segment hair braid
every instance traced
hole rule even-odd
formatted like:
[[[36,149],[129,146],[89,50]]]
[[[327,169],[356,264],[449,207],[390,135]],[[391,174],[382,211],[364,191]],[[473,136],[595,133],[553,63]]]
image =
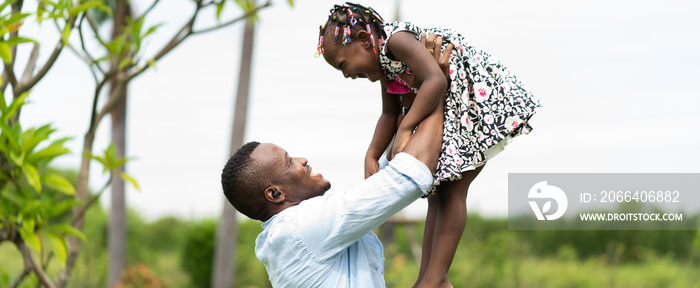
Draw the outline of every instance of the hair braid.
[[[370,7],[366,7],[356,3],[346,2],[346,4],[340,5],[335,5],[330,11],[326,24],[320,26],[319,39],[316,57],[318,57],[325,52],[323,47],[326,34],[326,27],[336,26],[333,28],[334,45],[337,45],[337,40],[341,26],[343,31],[342,40],[343,45],[349,44],[358,31],[366,31],[369,33],[374,52],[377,53],[377,42],[380,49],[384,42],[385,36],[383,29],[384,20],[375,10]],[[376,43],[371,29],[375,30],[379,37]]]

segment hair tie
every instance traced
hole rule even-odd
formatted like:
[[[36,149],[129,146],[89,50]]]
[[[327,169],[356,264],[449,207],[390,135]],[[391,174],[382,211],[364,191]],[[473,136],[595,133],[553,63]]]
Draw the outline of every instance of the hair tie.
[[[355,19],[353,14],[351,10],[348,10],[348,14],[350,18],[350,24],[354,26],[357,22],[357,20]]]

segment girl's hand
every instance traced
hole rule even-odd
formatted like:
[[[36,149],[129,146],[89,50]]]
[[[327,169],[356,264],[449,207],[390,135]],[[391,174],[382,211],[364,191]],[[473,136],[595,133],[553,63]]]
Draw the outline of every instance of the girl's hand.
[[[369,178],[369,177],[378,172],[379,168],[378,160],[370,157],[366,157],[365,160],[365,179]]]

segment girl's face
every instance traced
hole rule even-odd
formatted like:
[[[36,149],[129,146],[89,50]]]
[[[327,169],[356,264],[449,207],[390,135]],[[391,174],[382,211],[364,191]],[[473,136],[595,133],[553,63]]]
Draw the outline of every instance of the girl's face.
[[[324,57],[328,64],[341,71],[345,78],[366,78],[372,82],[385,78],[385,74],[379,62],[379,55],[373,51],[369,36],[366,31],[360,31],[352,41],[346,45],[342,44],[339,36],[338,43],[334,44],[332,36],[327,38],[331,41],[324,42]]]

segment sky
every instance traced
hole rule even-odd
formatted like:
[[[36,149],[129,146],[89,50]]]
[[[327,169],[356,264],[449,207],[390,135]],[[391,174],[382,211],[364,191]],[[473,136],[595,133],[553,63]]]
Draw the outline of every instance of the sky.
[[[463,33],[470,43],[501,59],[541,101],[544,107],[532,118],[533,133],[515,139],[499,156],[491,160],[469,188],[468,211],[490,216],[506,216],[508,173],[537,173],[554,172],[577,173],[698,173],[700,138],[696,130],[700,122],[700,93],[695,86],[700,76],[700,38],[695,36],[700,25],[700,2],[684,0],[634,0],[436,1],[400,0],[400,18],[423,27],[448,27]],[[126,154],[134,158],[127,166],[127,172],[136,178],[142,189],[127,188],[127,205],[150,220],[168,216],[196,219],[219,217],[225,201],[220,187],[220,173],[228,157],[243,26],[243,22],[215,32],[192,36],[129,86]],[[321,172],[332,184],[331,192],[349,189],[363,180],[364,156],[381,109],[379,83],[346,79],[321,58],[314,58],[319,26],[325,22],[334,1],[297,0],[291,8],[285,0],[274,0],[272,6],[261,11],[256,30],[246,141],[272,142],[286,149],[293,156],[306,157],[315,172]],[[74,154],[56,160],[58,167],[78,170],[83,136],[87,129],[94,85],[86,65],[66,49],[48,75],[35,87],[21,115],[24,127],[52,123],[58,130],[52,138],[76,137],[68,144]],[[147,55],[153,55],[187,19],[192,7],[191,1],[173,0],[158,4],[144,25],[162,24],[154,36],[143,44]],[[39,26],[26,22],[22,33],[43,43],[39,63],[44,63],[57,39],[55,29],[49,22]],[[396,1],[365,1],[387,20],[396,20]],[[104,151],[110,141],[108,116],[99,128],[94,152]],[[427,201],[418,200],[401,213],[418,219],[424,216]],[[100,188],[106,179],[95,162],[91,172],[90,188]],[[215,24],[213,9],[201,16],[195,27],[205,28]],[[241,13],[231,4],[224,9],[222,19],[229,19]],[[138,15],[151,1],[133,1]],[[28,45],[17,56],[21,64],[29,49]],[[108,210],[109,190],[100,201]],[[74,34],[70,41],[76,46],[78,38]]]

